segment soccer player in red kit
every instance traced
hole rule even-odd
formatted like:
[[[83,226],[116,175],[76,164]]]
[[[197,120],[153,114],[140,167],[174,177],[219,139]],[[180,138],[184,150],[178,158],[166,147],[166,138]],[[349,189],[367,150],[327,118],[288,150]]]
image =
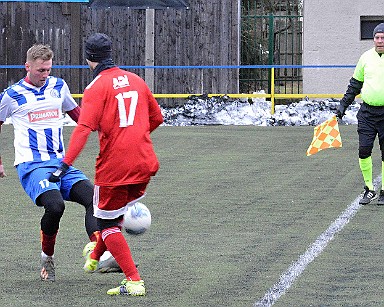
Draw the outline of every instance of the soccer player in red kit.
[[[94,198],[94,214],[97,219],[100,233],[95,249],[90,251],[86,257],[84,268],[85,272],[92,272],[96,270],[101,256],[106,249],[110,251],[126,276],[120,286],[106,291],[110,295],[117,295],[122,294],[136,296],[145,295],[145,286],[135,265],[127,242],[121,231],[121,224],[123,216],[129,206],[145,195],[145,191],[151,177],[158,171],[159,165],[150,136],[151,132],[164,122],[159,105],[143,79],[136,75],[121,69],[115,65],[111,57],[112,51],[112,41],[107,35],[100,33],[95,33],[86,40],[85,48],[87,62],[93,73],[94,79],[85,89],[82,101],[82,109],[78,122],[71,136],[68,149],[61,165],[51,176],[50,180],[54,181],[64,174],[69,166],[73,163],[84,147],[91,131],[98,131],[100,147],[100,152],[96,159],[96,164]]]

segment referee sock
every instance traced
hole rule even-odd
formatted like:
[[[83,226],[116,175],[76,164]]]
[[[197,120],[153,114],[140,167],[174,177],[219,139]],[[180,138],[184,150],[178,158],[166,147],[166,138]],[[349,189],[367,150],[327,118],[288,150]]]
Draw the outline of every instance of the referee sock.
[[[369,190],[374,190],[373,184],[372,173],[373,166],[372,163],[372,158],[371,156],[363,159],[359,158],[359,163],[360,167],[363,177],[365,185],[367,186]]]

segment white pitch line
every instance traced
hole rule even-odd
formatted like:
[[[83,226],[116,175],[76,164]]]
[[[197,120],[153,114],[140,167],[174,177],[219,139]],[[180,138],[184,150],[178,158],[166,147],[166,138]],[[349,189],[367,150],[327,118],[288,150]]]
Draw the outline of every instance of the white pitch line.
[[[358,196],[348,208],[330,225],[328,229],[319,236],[316,240],[307,250],[304,254],[300,255],[298,260],[291,265],[286,272],[281,275],[279,281],[272,286],[265,294],[264,297],[257,301],[253,306],[256,307],[260,306],[267,307],[272,306],[290,287],[293,283],[306,268],[308,264],[312,262],[317,256],[319,256],[328,244],[334,237],[336,233],[340,232],[344,227],[354,216],[362,206],[359,204],[360,196]],[[374,186],[378,185],[381,181],[381,176],[378,176],[374,181]]]

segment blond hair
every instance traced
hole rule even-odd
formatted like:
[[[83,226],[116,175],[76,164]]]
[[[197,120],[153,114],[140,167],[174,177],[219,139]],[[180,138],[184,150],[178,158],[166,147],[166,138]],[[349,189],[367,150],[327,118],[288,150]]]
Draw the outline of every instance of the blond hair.
[[[53,57],[53,52],[50,46],[48,45],[38,44],[34,45],[28,49],[26,61],[28,62],[32,62],[37,60],[38,59],[45,61],[51,60]]]

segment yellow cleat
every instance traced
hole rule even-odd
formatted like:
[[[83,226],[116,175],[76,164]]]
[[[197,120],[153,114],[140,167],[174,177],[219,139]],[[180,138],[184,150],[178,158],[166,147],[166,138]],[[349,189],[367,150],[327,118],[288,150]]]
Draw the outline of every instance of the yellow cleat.
[[[129,281],[125,278],[121,283],[121,285],[115,288],[113,288],[107,291],[108,296],[109,295],[121,295],[140,296],[145,296],[146,292],[145,286],[143,280],[137,281]]]
[[[97,242],[93,241],[95,242],[91,242],[87,243],[83,250],[82,255],[85,259],[87,257],[88,253],[92,252],[95,249]]]
[[[92,251],[89,251],[86,257],[86,261],[83,268],[84,268],[84,271],[88,273],[92,273],[96,271],[98,268],[99,261],[97,260],[92,259],[91,256]]]

